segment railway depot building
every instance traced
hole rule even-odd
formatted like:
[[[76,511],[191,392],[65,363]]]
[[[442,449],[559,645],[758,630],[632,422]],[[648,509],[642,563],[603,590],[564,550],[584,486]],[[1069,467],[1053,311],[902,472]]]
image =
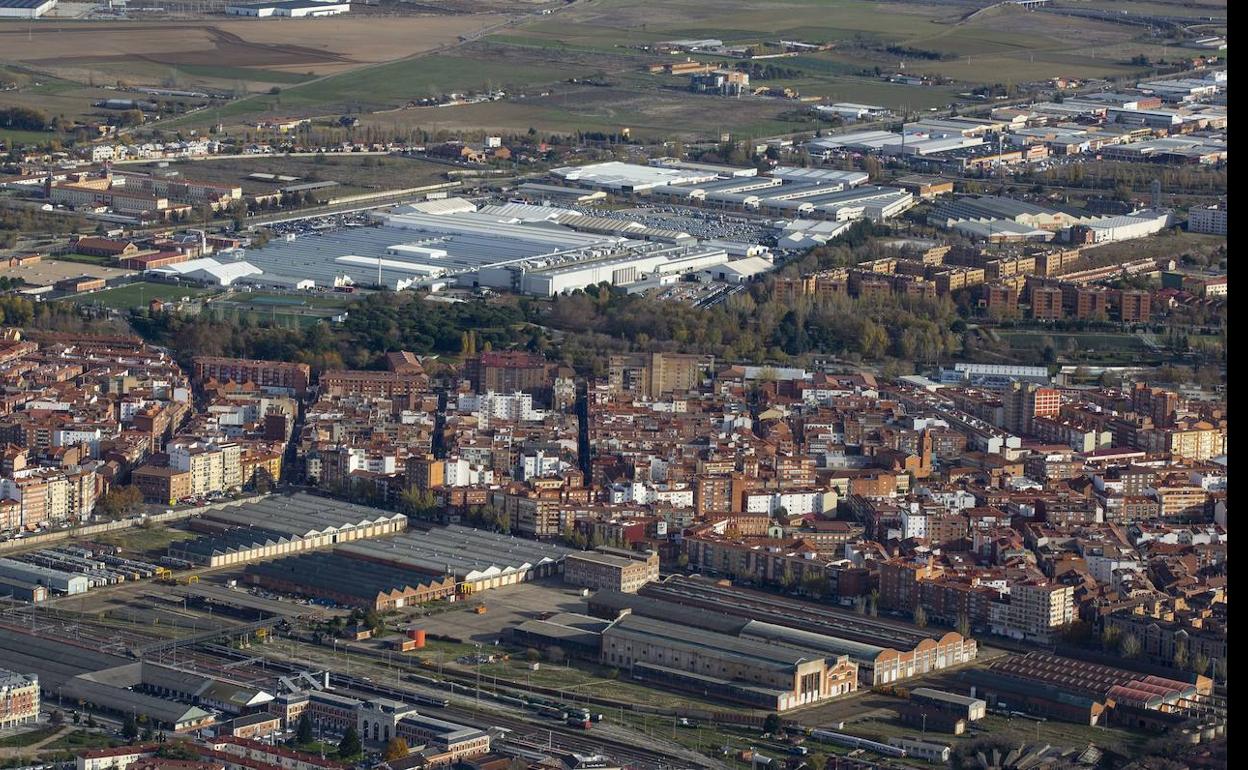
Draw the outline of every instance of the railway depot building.
[[[277,558],[357,540],[394,534],[406,528],[408,519],[403,515],[306,494],[274,496],[258,501],[206,510],[192,525],[192,529],[209,533],[196,539],[172,544],[168,550],[171,557],[204,566],[215,567]]]
[[[670,686],[707,693],[721,698],[782,712],[852,692],[857,689],[857,667],[846,656],[827,658],[812,650],[781,646],[651,618],[626,614],[603,631],[601,658],[602,664],[629,670],[635,678],[660,681]]]
[[[595,589],[608,589],[629,593],[635,592],[647,583],[659,580],[660,562],[658,554],[652,551],[644,553],[604,547],[600,547],[590,552],[580,552],[569,554],[564,561],[564,581],[571,585]]]
[[[602,590],[591,598],[588,609],[593,616],[612,619],[624,611],[659,619],[677,617],[704,627],[721,629],[765,643],[785,645],[817,651],[829,656],[847,655],[856,665],[862,686],[884,685],[972,661],[977,657],[977,642],[952,631],[934,637],[907,626],[822,605],[732,586],[721,586],[704,579],[676,577],[644,586],[636,596]]]
[[[435,576],[344,557],[333,553],[314,553],[248,566],[245,574],[248,582],[273,591],[330,600],[341,605],[383,611],[421,604],[455,596],[454,578]]]

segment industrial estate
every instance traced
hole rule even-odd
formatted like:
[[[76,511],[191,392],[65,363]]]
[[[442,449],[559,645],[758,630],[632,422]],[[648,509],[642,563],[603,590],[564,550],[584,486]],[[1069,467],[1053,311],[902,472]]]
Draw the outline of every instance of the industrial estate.
[[[1227,4],[1218,0],[1007,0],[649,3],[621,0],[71,2],[0,0],[0,767],[22,770],[906,770],[1212,770],[1228,766]]]

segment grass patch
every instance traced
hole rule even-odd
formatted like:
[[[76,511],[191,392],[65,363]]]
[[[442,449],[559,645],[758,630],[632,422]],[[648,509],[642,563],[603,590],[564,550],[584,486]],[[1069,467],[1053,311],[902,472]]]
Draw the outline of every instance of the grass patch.
[[[119,742],[112,740],[106,735],[102,733],[83,729],[77,729],[49,743],[45,748],[50,749],[66,749],[75,750],[103,748],[119,745]]]
[[[114,288],[67,298],[80,304],[99,305],[120,310],[146,307],[154,298],[165,302],[178,301],[185,297],[196,299],[214,294],[218,290],[150,282],[138,282]]]
[[[113,258],[105,256],[90,255],[70,252],[56,255],[55,260],[62,261],[110,267],[115,266]]]
[[[185,530],[177,529],[162,525],[149,527],[138,527],[104,534],[91,538],[96,541],[116,546],[124,553],[139,555],[150,554],[162,554],[171,543],[195,538],[195,534]]]
[[[52,726],[40,728],[27,732],[0,738],[0,748],[18,748],[33,745],[54,735],[61,728]]]

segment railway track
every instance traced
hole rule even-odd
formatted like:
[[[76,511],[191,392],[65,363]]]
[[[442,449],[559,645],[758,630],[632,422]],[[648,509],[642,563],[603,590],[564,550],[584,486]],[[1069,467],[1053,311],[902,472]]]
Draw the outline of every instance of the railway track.
[[[464,706],[448,705],[438,711],[455,721],[482,729],[501,728],[509,733],[501,742],[528,751],[605,754],[627,766],[644,770],[678,770],[685,767],[700,770],[719,770],[723,765],[708,758],[698,758],[689,753],[681,753],[643,747],[631,742],[597,732],[587,733],[561,723],[532,721],[491,711],[487,714]],[[330,671],[330,683],[341,691],[363,697],[382,696],[410,702],[424,694],[416,688],[379,683],[366,678]],[[207,644],[200,647],[201,651],[232,660],[243,660],[253,656],[247,653],[218,645]],[[306,670],[306,666],[270,658],[265,658],[266,667],[293,673]]]

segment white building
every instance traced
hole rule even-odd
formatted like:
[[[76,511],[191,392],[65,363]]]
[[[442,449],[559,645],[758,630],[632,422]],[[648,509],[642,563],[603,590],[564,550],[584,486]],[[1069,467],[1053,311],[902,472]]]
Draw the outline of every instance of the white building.
[[[276,17],[305,18],[345,14],[350,11],[350,3],[331,0],[279,0],[273,2],[254,4],[231,4],[226,7],[227,15],[245,16],[259,18]]]
[[[42,16],[57,5],[58,0],[0,0],[0,18],[35,19]]]
[[[1219,235],[1227,235],[1227,223],[1228,213],[1226,205],[1190,209],[1188,227],[1189,232]]]
[[[227,286],[244,277],[263,274],[262,270],[249,262],[239,261],[223,263],[213,258],[199,258],[154,269],[148,272],[167,278],[182,280],[208,285]]]

